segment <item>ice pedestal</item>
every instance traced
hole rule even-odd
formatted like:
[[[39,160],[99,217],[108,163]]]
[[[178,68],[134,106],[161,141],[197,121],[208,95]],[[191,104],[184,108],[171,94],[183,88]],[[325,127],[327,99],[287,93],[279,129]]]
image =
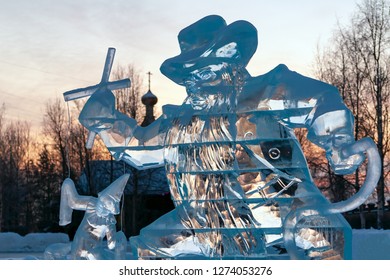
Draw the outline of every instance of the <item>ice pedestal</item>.
[[[218,228],[214,227],[197,228],[185,226],[178,222],[179,216],[175,210],[165,215],[140,231],[140,236],[130,237],[130,245],[134,256],[140,259],[257,259],[282,260],[292,258],[285,249],[285,242],[283,238],[283,229],[281,225],[281,220],[278,216],[283,214],[283,208],[289,208],[294,199],[277,199],[273,205],[259,207],[252,211],[254,218],[265,223],[256,227],[251,228],[245,227]],[[298,222],[294,227],[294,236],[296,249],[307,259],[351,259],[351,228],[339,213],[325,216],[310,216]],[[214,245],[221,243],[221,249],[230,246],[226,251],[217,251]],[[255,235],[262,243],[260,249],[254,245]],[[252,243],[243,244],[248,240],[254,242]],[[240,251],[237,244],[243,246]],[[247,249],[252,245],[252,251]]]
[[[202,246],[192,234],[190,229],[186,228],[181,224],[178,216],[176,210],[174,210],[164,215],[148,226],[142,229],[139,236],[130,237],[130,247],[131,245],[133,255],[140,259],[177,259],[182,257],[185,258],[200,258],[204,257],[203,251],[205,250]]]

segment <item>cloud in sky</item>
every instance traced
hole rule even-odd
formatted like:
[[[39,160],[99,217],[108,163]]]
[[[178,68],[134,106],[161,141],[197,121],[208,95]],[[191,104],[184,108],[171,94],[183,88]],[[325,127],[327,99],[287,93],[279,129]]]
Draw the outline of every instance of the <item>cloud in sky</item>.
[[[336,0],[322,1],[298,0],[294,1],[282,0],[277,1],[247,0],[199,0],[195,1],[169,0],[160,1],[154,0],[115,0],[111,1],[95,0],[71,0],[63,1],[37,0],[9,0],[2,3],[0,11],[0,90],[1,102],[5,102],[8,109],[7,116],[30,120],[37,126],[42,118],[42,110],[45,100],[55,97],[61,98],[64,91],[97,83],[100,79],[105,56],[108,46],[117,48],[115,63],[133,63],[144,72],[153,71],[152,89],[159,97],[159,104],[170,103],[180,104],[185,94],[184,89],[175,85],[159,73],[159,67],[164,60],[180,53],[176,35],[184,27],[209,14],[218,14],[224,17],[228,24],[239,19],[249,20],[259,31],[259,45],[258,50],[249,66],[250,73],[257,75],[268,71],[279,63],[285,63],[292,69],[310,76],[310,64],[313,60],[317,41],[329,37],[338,19],[345,22],[355,8],[355,1]]]

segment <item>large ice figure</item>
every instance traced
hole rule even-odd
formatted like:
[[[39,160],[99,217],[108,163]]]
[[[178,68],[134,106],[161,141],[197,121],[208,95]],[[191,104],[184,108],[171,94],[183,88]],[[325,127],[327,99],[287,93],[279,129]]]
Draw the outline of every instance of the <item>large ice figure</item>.
[[[351,228],[339,213],[360,205],[371,193],[378,177],[375,159],[375,145],[368,138],[355,144],[353,134],[353,117],[342,101],[336,88],[320,81],[303,76],[281,65],[261,76],[252,77],[245,68],[257,47],[257,30],[247,21],[237,21],[227,25],[222,17],[214,15],[205,17],[182,30],[178,36],[181,54],[165,61],[161,67],[162,73],[176,83],[186,87],[188,95],[181,106],[167,105],[163,107],[163,115],[147,128],[139,127],[134,120],[115,110],[115,97],[109,88],[95,92],[87,102],[80,115],[80,121],[87,129],[100,136],[114,157],[141,168],[148,168],[159,163],[157,151],[162,149],[171,195],[176,208],[141,231],[140,235],[129,240],[137,258],[235,258],[284,259],[292,258],[331,259],[351,258]],[[292,129],[305,126],[308,130],[308,139],[326,150],[326,155],[333,169],[340,174],[351,173],[360,165],[367,150],[369,159],[368,181],[357,195],[347,201],[335,205],[328,202],[312,181],[305,158]]]
[[[73,210],[81,210],[86,212],[80,225],[77,230],[70,248],[71,250],[70,255],[66,258],[75,259],[103,259],[124,258],[126,250],[125,246],[126,242],[123,232],[117,232],[115,215],[119,214],[119,204],[125,187],[129,177],[129,173],[120,177],[109,186],[98,194],[98,197],[86,196],[79,195],[72,180],[68,178],[64,182],[61,188],[60,223],[61,226],[71,223]],[[103,245],[103,238],[107,238],[107,246]],[[110,253],[112,249],[117,249]]]

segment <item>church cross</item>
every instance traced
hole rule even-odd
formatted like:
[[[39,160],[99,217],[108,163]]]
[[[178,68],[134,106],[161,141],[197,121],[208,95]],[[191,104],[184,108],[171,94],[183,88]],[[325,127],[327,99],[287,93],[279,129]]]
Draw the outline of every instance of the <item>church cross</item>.
[[[148,88],[150,92],[151,84],[151,77],[152,73],[149,71],[148,73],[147,71],[148,79],[148,87],[150,88]]]

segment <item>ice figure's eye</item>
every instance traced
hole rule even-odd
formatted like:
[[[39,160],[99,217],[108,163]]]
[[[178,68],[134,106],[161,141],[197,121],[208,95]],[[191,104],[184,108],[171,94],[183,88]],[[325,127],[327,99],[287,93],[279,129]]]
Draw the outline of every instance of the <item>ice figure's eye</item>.
[[[185,79],[184,84],[189,87],[195,85],[196,81],[193,76],[188,77],[190,78]]]
[[[186,68],[189,68],[195,65],[194,63],[187,63],[183,65],[185,69]]]
[[[225,57],[230,58],[234,56],[237,52],[236,46],[237,48],[237,43],[233,42],[230,43],[225,45],[220,48],[216,51],[216,57]]]
[[[104,203],[99,200],[98,201],[96,205],[96,214],[100,217],[106,217],[109,213],[106,208],[104,204]]]
[[[216,76],[216,74],[212,71],[208,69],[207,70],[203,70],[198,73],[197,76],[202,80],[214,80]]]
[[[249,138],[253,137],[253,132],[249,131],[245,133],[244,138]]]
[[[105,208],[111,212],[113,212],[115,209],[115,203],[111,200],[109,200],[105,202]]]

